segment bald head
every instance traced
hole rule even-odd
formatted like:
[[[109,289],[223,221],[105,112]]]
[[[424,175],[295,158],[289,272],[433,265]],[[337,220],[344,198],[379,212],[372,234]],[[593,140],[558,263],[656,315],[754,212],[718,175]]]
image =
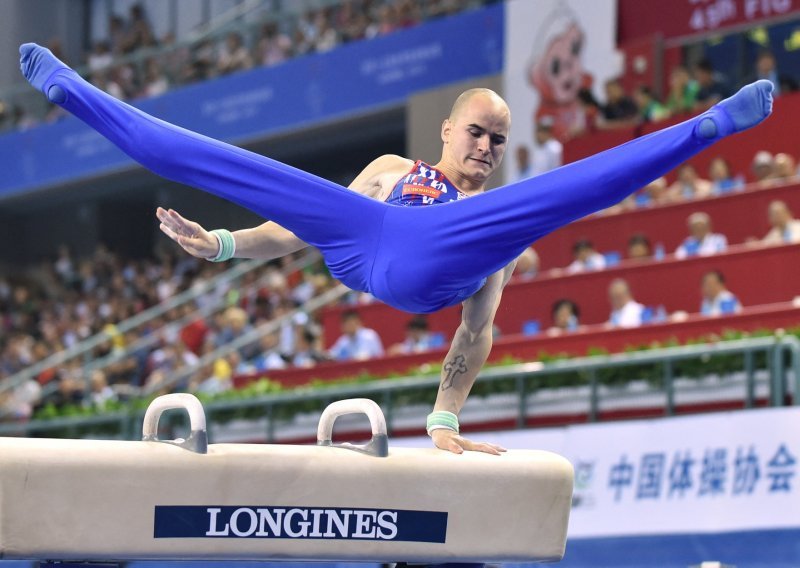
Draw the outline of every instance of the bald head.
[[[510,117],[510,111],[505,101],[493,90],[486,88],[474,88],[465,91],[457,98],[452,107],[449,117],[450,121],[456,121],[460,116],[468,105],[473,99],[478,98],[495,106],[498,111],[507,113]]]

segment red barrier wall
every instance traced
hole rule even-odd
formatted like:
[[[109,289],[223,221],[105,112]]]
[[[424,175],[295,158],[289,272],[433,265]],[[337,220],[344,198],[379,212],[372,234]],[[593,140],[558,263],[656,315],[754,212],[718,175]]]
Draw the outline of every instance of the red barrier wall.
[[[608,216],[595,216],[570,224],[539,240],[534,246],[540,257],[542,268],[566,267],[572,260],[572,245],[580,238],[589,238],[597,250],[605,252],[616,251],[625,256],[629,237],[638,232],[648,236],[652,244],[662,243],[668,253],[673,252],[688,235],[686,221],[691,212],[702,211],[708,213],[712,219],[714,231],[724,234],[728,238],[729,244],[743,243],[750,238],[762,239],[770,229],[767,214],[768,204],[774,200],[783,200],[800,217],[800,183],[765,189],[758,189],[754,186],[741,193],[671,205],[647,208]]]
[[[663,305],[668,312],[682,310],[692,313],[700,311],[700,282],[703,274],[712,269],[721,270],[727,278],[728,286],[740,299],[745,307],[787,301],[800,294],[800,265],[797,261],[800,245],[787,245],[768,248],[739,246],[724,254],[680,260],[669,257],[661,262],[625,263],[608,270],[557,277],[545,275],[530,281],[512,281],[505,290],[495,321],[504,335],[520,333],[526,320],[539,319],[543,329],[549,327],[551,305],[560,298],[569,298],[579,304],[582,324],[596,324],[608,321],[610,308],[607,296],[608,285],[614,278],[625,278],[630,285],[637,301],[649,306]],[[405,324],[411,316],[383,304],[377,303],[357,308],[366,327],[376,329],[386,346],[403,340]],[[452,307],[429,316],[431,330],[444,332],[449,339],[458,325],[460,314],[459,307]],[[321,313],[326,340],[330,345],[340,334],[341,312],[351,307],[332,307]]]
[[[586,326],[576,333],[560,335],[541,334],[535,337],[528,337],[518,334],[506,336],[495,341],[488,361],[497,361],[507,356],[535,362],[542,353],[554,354],[563,353],[579,356],[587,354],[588,348],[603,347],[611,352],[619,352],[630,346],[646,345],[656,341],[666,341],[674,338],[683,341],[720,333],[727,329],[749,331],[765,328],[772,329],[793,327],[800,324],[800,308],[789,302],[747,308],[740,314],[716,318],[707,318],[695,314],[682,322],[650,325],[634,329],[609,330],[603,325]],[[361,373],[383,375],[412,372],[424,363],[441,363],[446,353],[446,348],[419,354],[360,361],[323,364],[313,369],[295,369],[269,372],[269,378],[288,386],[304,385],[315,378],[331,379],[356,376]],[[261,375],[236,377],[236,387],[241,387]]]

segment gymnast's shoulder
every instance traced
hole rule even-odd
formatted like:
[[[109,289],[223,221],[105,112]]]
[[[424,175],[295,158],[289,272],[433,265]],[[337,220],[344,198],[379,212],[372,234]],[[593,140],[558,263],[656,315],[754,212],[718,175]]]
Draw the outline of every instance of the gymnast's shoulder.
[[[399,177],[410,171],[415,162],[411,160],[398,155],[391,154],[387,154],[379,157],[372,161],[353,181],[349,186],[350,189],[369,195],[378,192],[387,182],[387,176],[394,178],[394,182]]]

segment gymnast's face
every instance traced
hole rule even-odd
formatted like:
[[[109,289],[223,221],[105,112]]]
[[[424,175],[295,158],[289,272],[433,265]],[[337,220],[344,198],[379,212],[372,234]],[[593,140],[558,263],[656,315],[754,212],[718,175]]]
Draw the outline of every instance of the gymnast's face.
[[[478,94],[469,99],[460,109],[444,122],[442,130],[442,139],[444,143],[444,160],[466,178],[483,183],[501,163],[506,147],[510,124],[510,113],[506,104],[500,97]]]

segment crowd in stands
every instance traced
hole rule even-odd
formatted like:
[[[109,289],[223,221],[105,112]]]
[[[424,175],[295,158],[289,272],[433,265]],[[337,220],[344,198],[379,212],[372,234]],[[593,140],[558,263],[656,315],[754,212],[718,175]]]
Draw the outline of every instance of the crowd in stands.
[[[611,310],[607,325],[611,327],[631,328],[650,323],[684,319],[688,312],[682,311],[670,315],[665,312],[662,306],[645,306],[635,301],[633,292],[624,280],[616,279],[610,284],[608,292]],[[728,248],[728,241],[725,235],[713,231],[711,217],[704,212],[696,211],[687,218],[687,236],[674,252],[674,258],[678,260],[700,256],[711,256],[725,252]],[[700,287],[702,300],[697,309],[690,311],[707,316],[715,316],[738,313],[743,308],[735,294],[726,288],[724,274],[716,270],[711,270],[704,275]],[[769,205],[767,214],[771,230],[761,238],[750,238],[744,243],[750,246],[770,246],[800,243],[800,220],[796,219],[784,201],[774,200]],[[570,274],[587,271],[603,270],[620,262],[616,255],[602,254],[595,250],[593,244],[588,239],[579,239],[573,247],[574,260],[563,272]],[[563,299],[554,303],[551,314],[553,327],[548,331],[552,334],[579,330],[580,305],[570,299]],[[662,245],[653,246],[646,235],[638,233],[629,238],[626,260],[633,261],[663,260],[665,254]]]
[[[621,79],[613,78],[604,83],[604,101],[599,101],[588,87],[579,92],[580,110],[575,117],[573,126],[565,133],[560,134],[553,129],[553,117],[545,114],[539,117],[534,127],[534,139],[532,147],[521,145],[516,148],[516,178],[522,179],[546,172],[562,165],[562,144],[570,139],[603,130],[640,126],[647,123],[657,123],[676,116],[685,117],[703,112],[721,100],[733,94],[738,86],[712,67],[706,58],[690,68],[678,65],[670,73],[668,90],[663,98],[658,97],[651,86],[639,85],[631,92],[626,92]],[[687,171],[678,185],[669,188],[669,199],[674,199],[678,194],[690,192],[695,196],[724,193],[740,188],[743,184],[742,178],[731,175],[729,164],[721,160],[714,164],[709,172],[710,181],[700,186],[691,179],[697,172]],[[779,72],[773,52],[764,49],[757,57],[753,74],[745,79],[747,83],[759,79],[769,79],[776,87],[775,96],[796,91],[800,88],[800,81],[796,78]],[[771,163],[774,158],[767,153],[763,160]]]
[[[240,280],[212,281],[230,266],[206,262],[165,249],[152,259],[128,260],[100,245],[93,255],[78,260],[63,246],[54,260],[13,278],[0,276],[0,381],[102,332],[104,338],[89,355],[88,359],[114,359],[86,377],[85,357],[79,357],[40,372],[31,386],[6,394],[5,408],[22,417],[31,412],[30,396],[50,384],[43,399],[36,398],[36,404],[92,403],[143,389],[153,390],[179,372],[192,367],[204,355],[236,339],[254,327],[278,319],[332,286],[331,278],[318,264],[300,273],[285,274],[282,268],[288,258],[246,273]],[[306,366],[329,357],[322,353],[320,328],[302,313],[280,329],[194,373],[184,387],[210,391],[223,389],[234,373],[282,368],[291,365]],[[120,332],[117,325],[187,289],[199,291],[194,301],[177,306],[139,326]],[[217,306],[228,307],[215,312]]]
[[[145,8],[140,4],[131,5],[127,19],[114,13],[108,22],[108,37],[94,43],[81,61],[71,61],[65,57],[59,41],[51,41],[48,47],[60,58],[72,66],[78,66],[89,81],[119,99],[127,100],[160,95],[174,86],[198,82],[257,67],[274,66],[292,58],[312,53],[323,53],[350,42],[367,40],[415,26],[425,21],[454,14],[490,2],[486,0],[345,0],[317,9],[310,9],[296,19],[270,20],[258,25],[243,26],[218,36],[204,38],[190,45],[180,43],[172,32],[160,38],[156,37]],[[27,128],[36,124],[37,119],[18,105],[5,104],[0,99],[0,129]],[[53,107],[45,120],[52,121],[63,115],[57,107]]]
[[[672,184],[668,184],[666,178],[659,178],[633,194],[618,204],[600,213],[612,214],[644,208],[720,196],[745,190],[745,172],[733,170],[732,166],[722,157],[715,157],[709,164],[706,178],[702,177],[692,164],[686,163],[677,168],[676,179]],[[800,170],[794,157],[787,153],[778,153],[774,155],[766,151],[759,151],[755,155],[750,166],[751,177],[754,181],[752,187],[762,189],[795,182],[800,175]]]

